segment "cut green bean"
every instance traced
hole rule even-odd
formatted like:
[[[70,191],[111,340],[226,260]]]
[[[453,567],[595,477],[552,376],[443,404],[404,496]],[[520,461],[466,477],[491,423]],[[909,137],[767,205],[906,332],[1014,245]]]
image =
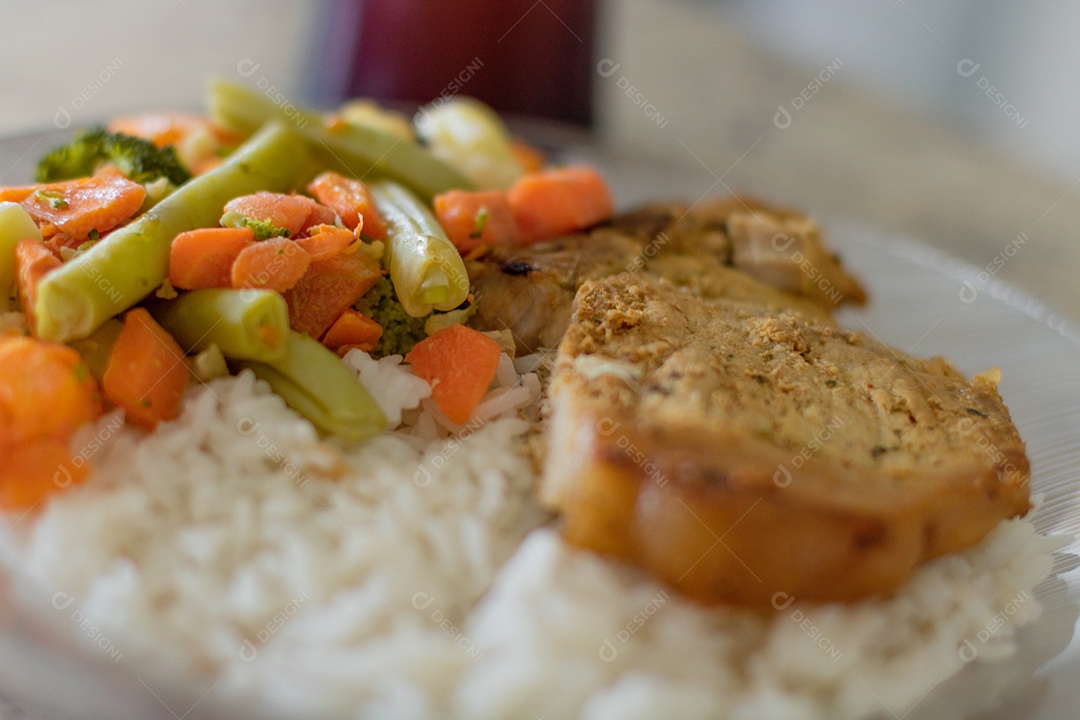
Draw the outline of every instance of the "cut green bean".
[[[454,325],[462,325],[466,323],[470,317],[476,313],[479,306],[474,303],[465,308],[454,310],[444,313],[433,313],[427,319],[424,325],[424,333],[429,336]]]
[[[322,115],[286,102],[279,102],[238,84],[222,80],[213,80],[210,85],[208,105],[213,119],[228,130],[243,135],[253,133],[265,122],[276,119],[288,124],[307,138],[313,148],[329,165],[361,179],[371,179],[371,175],[389,177],[407,186],[427,201],[447,190],[472,187],[470,182],[453,167],[435,157],[418,144],[377,128],[342,122],[332,127],[327,126]]]
[[[385,263],[399,301],[411,317],[423,317],[435,309],[446,311],[453,310],[467,299],[470,285],[462,258],[428,208],[402,186],[389,181],[381,181],[370,185],[379,209],[387,225]]]
[[[191,358],[191,369],[193,376],[200,382],[205,383],[230,375],[225,356],[216,345],[211,344]]]
[[[18,310],[17,294],[16,290],[15,247],[20,240],[30,238],[41,242],[42,234],[31,216],[17,203],[5,201],[0,203],[0,312]]]
[[[118,319],[113,318],[109,320],[87,337],[75,340],[70,343],[71,347],[79,353],[91,374],[98,382],[102,382],[106,371],[113,347],[123,328],[123,323]]]
[[[111,233],[91,248],[46,276],[38,287],[36,336],[59,343],[87,336],[108,319],[129,308],[157,289],[167,277],[170,244],[178,233],[197,228],[216,226],[226,203],[235,197],[263,190],[287,192],[304,180],[313,169],[304,139],[280,124],[271,124],[249,140],[218,167],[188,182],[130,224]]]
[[[382,130],[395,136],[411,142],[415,142],[415,136],[411,119],[401,112],[383,107],[373,100],[360,98],[347,101],[336,111],[346,123]]]
[[[274,362],[284,359],[289,329],[288,306],[281,295],[271,290],[202,289],[184,293],[172,300],[151,302],[148,307],[152,315],[187,353],[200,352],[215,344],[228,359],[253,361]]]
[[[418,133],[426,142],[431,153],[455,167],[480,190],[507,190],[524,172],[513,154],[511,136],[502,121],[491,108],[477,100],[464,96],[454,96],[421,108],[417,113],[414,122]]]
[[[290,331],[288,335],[287,351],[283,360],[271,363],[244,361],[237,363],[238,367],[251,369],[256,376],[268,382],[272,389],[292,408],[324,432],[352,440],[364,439],[378,434],[386,428],[386,420],[382,411],[352,370],[334,353],[315,340],[299,332]]]

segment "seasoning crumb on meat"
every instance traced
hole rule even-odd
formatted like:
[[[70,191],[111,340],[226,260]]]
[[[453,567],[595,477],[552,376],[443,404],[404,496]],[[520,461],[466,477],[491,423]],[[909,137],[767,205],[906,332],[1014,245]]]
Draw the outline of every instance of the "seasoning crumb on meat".
[[[560,347],[550,391],[553,410],[541,500],[562,514],[564,534],[572,543],[637,563],[699,601],[765,604],[779,590],[806,600],[849,600],[896,591],[923,561],[977,544],[1000,520],[1024,514],[1028,508],[1028,465],[1023,445],[989,375],[969,381],[942,359],[898,361],[887,347],[853,333],[839,332],[831,320],[781,312],[749,301],[697,298],[678,288],[640,278],[586,281],[578,292],[573,320]]]
[[[569,324],[572,303],[578,287],[587,280],[614,277],[662,280],[699,296],[754,300],[808,316],[825,318],[840,304],[864,304],[867,293],[825,248],[816,225],[804,216],[743,197],[729,197],[689,206],[678,204],[652,204],[622,215],[587,232],[558,238],[526,248],[496,247],[482,257],[468,260],[466,266],[480,304],[471,324],[479,330],[512,329],[521,354],[556,346]]]

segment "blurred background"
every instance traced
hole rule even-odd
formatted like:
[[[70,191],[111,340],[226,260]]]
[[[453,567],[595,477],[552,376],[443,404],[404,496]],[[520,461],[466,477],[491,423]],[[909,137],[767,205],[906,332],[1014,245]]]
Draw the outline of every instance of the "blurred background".
[[[213,74],[239,79],[290,102],[332,106],[348,95],[365,94],[393,101],[422,102],[457,92],[475,95],[511,114],[549,120],[515,126],[569,152],[602,153],[616,173],[615,185],[621,205],[656,196],[696,197],[742,190],[803,208],[823,217],[850,217],[919,237],[1032,291],[1080,321],[1080,294],[1073,279],[1080,252],[1073,238],[1080,221],[1080,99],[1079,48],[1073,38],[1080,7],[1058,2],[890,0],[798,2],[794,0],[293,0],[146,0],[142,2],[46,0],[29,3],[1,0],[6,21],[0,31],[0,53],[9,69],[0,79],[0,136],[85,125],[117,113],[150,108],[200,108],[205,78]]]

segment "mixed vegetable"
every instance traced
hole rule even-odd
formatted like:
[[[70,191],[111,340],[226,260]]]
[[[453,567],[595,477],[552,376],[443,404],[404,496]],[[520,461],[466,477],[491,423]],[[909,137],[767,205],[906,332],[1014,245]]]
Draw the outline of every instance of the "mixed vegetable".
[[[434,402],[450,421],[465,424],[493,381],[501,352],[497,341],[464,325],[476,309],[463,256],[475,256],[496,245],[523,245],[585,228],[609,218],[614,208],[604,179],[588,168],[547,169],[540,152],[512,138],[493,111],[469,98],[454,98],[420,112],[415,122],[366,101],[352,101],[333,114],[284,110],[262,95],[231,83],[215,82],[210,89],[210,117],[149,113],[85,131],[41,159],[34,185],[0,187],[0,314],[19,311],[0,327],[0,415],[0,509],[30,508],[50,492],[83,479],[90,464],[68,447],[78,428],[119,407],[126,421],[150,431],[177,416],[189,384],[248,368],[321,431],[349,440],[362,440],[386,429],[382,411],[341,357],[356,349],[379,357],[399,353],[432,388]]]

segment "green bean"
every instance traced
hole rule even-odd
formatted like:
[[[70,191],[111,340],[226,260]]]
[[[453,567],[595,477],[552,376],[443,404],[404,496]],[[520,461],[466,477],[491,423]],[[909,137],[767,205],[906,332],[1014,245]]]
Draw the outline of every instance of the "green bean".
[[[17,203],[5,201],[0,203],[0,312],[18,310],[16,287],[15,247],[19,241],[26,238],[42,241],[42,235],[32,217]]]
[[[381,181],[370,185],[380,212],[387,223],[386,250],[384,258],[399,301],[411,317],[423,317],[435,309],[446,311],[453,310],[467,299],[470,285],[466,270],[460,255],[430,211],[406,189],[390,181]]]
[[[378,434],[386,428],[386,420],[382,411],[351,369],[343,363],[337,355],[312,338],[295,331],[290,331],[287,344],[287,352],[283,360],[271,363],[244,361],[237,363],[238,367],[251,369],[256,376],[268,382],[273,390],[291,407],[322,431],[352,440],[364,439]]]
[[[220,349],[215,344],[211,344],[191,358],[191,369],[193,376],[200,382],[205,383],[230,375],[226,359]]]
[[[461,96],[455,97],[421,108],[416,115],[415,123],[418,133],[424,138],[431,153],[459,170],[480,190],[507,190],[524,172],[513,155],[510,134],[497,114],[488,106],[472,98]]]
[[[477,312],[479,306],[475,303],[471,303],[468,307],[451,311],[444,313],[434,313],[429,316],[424,325],[424,333],[429,336],[454,325],[465,324],[471,316]]]
[[[70,342],[71,347],[79,353],[91,374],[98,382],[102,382],[106,371],[113,346],[123,328],[123,323],[119,320],[114,318],[109,320],[87,337]]]
[[[305,136],[322,159],[336,168],[361,179],[372,174],[392,178],[407,186],[427,201],[447,190],[470,187],[469,181],[451,166],[435,157],[419,145],[381,129],[343,122],[329,129],[319,113],[297,107],[284,101],[280,102],[231,82],[216,80],[210,84],[208,105],[213,119],[228,130],[244,135],[254,132],[265,122],[275,119],[290,123],[294,129]]]
[[[170,245],[176,234],[195,228],[217,226],[225,203],[237,196],[264,190],[288,192],[313,170],[303,138],[281,125],[275,123],[265,128],[236,151],[222,165],[188,182],[130,224],[112,233],[89,249],[46,276],[39,285],[36,307],[37,335],[43,339],[62,342],[87,336],[108,319],[132,306],[157,289],[167,276]]]
[[[253,361],[274,362],[284,359],[289,328],[288,307],[283,297],[274,291],[266,290],[203,289],[184,293],[172,300],[154,301],[147,306],[153,316],[188,353],[202,351],[215,344],[228,359]]]
[[[382,107],[374,100],[360,98],[350,100],[337,109],[337,113],[347,123],[382,130],[395,136],[411,142],[415,142],[415,134],[411,119],[403,113],[396,110]]]

